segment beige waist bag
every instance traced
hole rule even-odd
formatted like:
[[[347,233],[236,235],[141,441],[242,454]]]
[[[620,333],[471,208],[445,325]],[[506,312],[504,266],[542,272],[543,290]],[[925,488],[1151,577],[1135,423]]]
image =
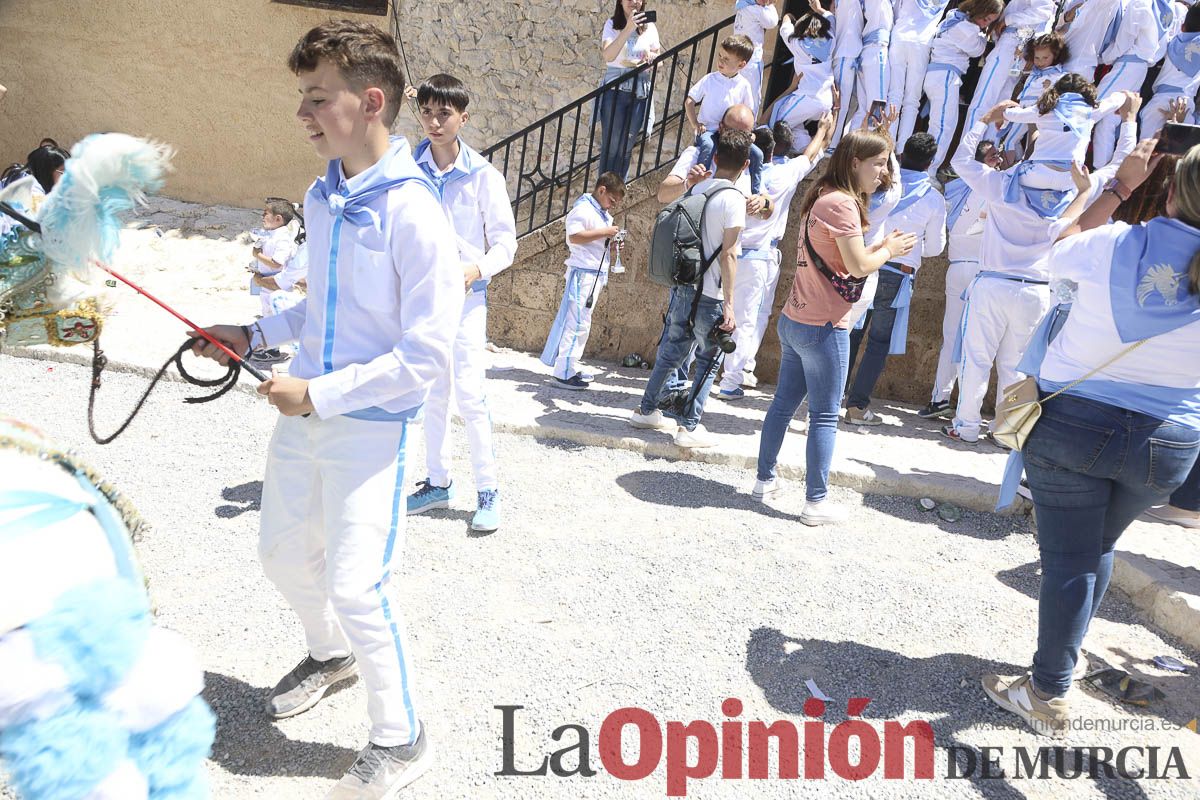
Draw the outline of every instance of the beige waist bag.
[[[1036,377],[1027,377],[1007,387],[997,402],[997,416],[1002,420],[994,429],[992,433],[995,440],[1014,450],[1022,450],[1027,439],[1041,415],[1042,404],[1073,388],[1112,364],[1146,342],[1145,338],[1132,344],[1098,367],[1040,401]]]

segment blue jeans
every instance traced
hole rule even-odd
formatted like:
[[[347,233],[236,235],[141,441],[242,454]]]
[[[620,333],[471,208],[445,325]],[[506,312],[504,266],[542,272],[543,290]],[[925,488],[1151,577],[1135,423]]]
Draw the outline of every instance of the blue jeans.
[[[1195,512],[1200,512],[1200,461],[1195,465],[1184,482],[1170,497],[1170,506]]]
[[[865,409],[870,405],[870,397],[884,368],[891,344],[892,332],[897,310],[891,306],[903,282],[903,276],[886,270],[880,270],[872,311],[868,312],[864,328],[850,333],[850,356],[847,375],[852,371],[865,332],[867,339],[867,345],[848,397],[847,406]]]
[[[689,322],[696,290],[693,286],[679,286],[672,289],[664,333],[659,345],[655,363],[639,406],[640,414],[650,414],[670,389],[665,385],[685,362],[696,346],[695,373],[689,401],[682,416],[666,412],[688,430],[694,430],[698,424],[723,354],[709,339],[709,332],[723,320],[722,301],[700,296],[693,327],[689,331]]]
[[[766,481],[774,478],[778,454],[790,421],[807,395],[809,402],[809,425],[806,455],[806,500],[819,501],[826,497],[829,470],[832,459],[837,429],[839,405],[848,365],[849,331],[828,324],[817,326],[798,323],[781,314],[777,325],[781,346],[781,363],[776,391],[763,423],[758,460],[757,479]]]
[[[625,180],[629,169],[631,153],[638,135],[645,125],[649,98],[639,98],[636,91],[623,91],[613,88],[604,93],[600,100],[601,135],[599,169],[600,173],[612,171]]]
[[[694,143],[698,150],[695,163],[715,170],[712,165],[714,155],[719,139],[719,131],[706,131],[697,137]],[[763,154],[760,148],[752,144],[749,155],[749,169],[752,195],[760,193],[763,162]]]
[[[1129,524],[1149,506],[1161,501],[1185,481],[1200,452],[1200,432],[1101,402],[1066,394],[1044,403],[1042,413],[1023,449],[1027,477],[1035,506],[1042,574],[1039,602],[1038,641],[1032,675],[1039,691],[1062,696],[1069,687],[1079,648],[1110,582],[1115,543]]]

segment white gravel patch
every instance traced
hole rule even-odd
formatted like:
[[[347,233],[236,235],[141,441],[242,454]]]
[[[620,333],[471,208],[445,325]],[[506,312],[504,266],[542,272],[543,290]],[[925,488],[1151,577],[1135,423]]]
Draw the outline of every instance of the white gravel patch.
[[[885,720],[929,720],[937,736],[934,781],[864,780],[787,781],[705,780],[688,783],[691,798],[871,797],[1196,797],[1194,780],[945,780],[946,747],[1005,747],[1002,764],[1011,774],[1015,746],[1048,746],[987,700],[977,682],[984,671],[1021,672],[1030,660],[1036,631],[1037,551],[1027,520],[967,512],[953,524],[918,510],[914,501],[834,490],[834,497],[854,509],[848,525],[810,529],[797,522],[804,495],[798,486],[767,508],[748,497],[752,474],[727,467],[646,458],[633,453],[502,435],[498,437],[505,525],[493,536],[472,536],[467,529],[474,497],[466,459],[455,464],[461,488],[452,510],[410,519],[396,582],[414,654],[418,710],[439,753],[436,767],[401,796],[416,798],[653,798],[667,793],[664,768],[642,781],[620,781],[602,769],[596,743],[604,717],[620,707],[638,706],[666,720],[724,722],[721,702],[735,696],[745,704],[739,720],[802,722],[809,678],[830,698],[826,733],[844,719],[847,698],[872,698],[862,716],[880,731]],[[256,399],[236,391],[210,405],[184,406],[190,387],[165,382],[123,438],[102,449],[86,438],[86,368],[0,356],[0,412],[43,427],[77,448],[130,496],[153,526],[139,549],[162,623],[184,634],[199,651],[220,728],[209,770],[215,798],[320,798],[366,741],[365,706],[361,683],[351,683],[302,716],[272,724],[261,712],[264,693],[304,655],[298,623],[256,563],[258,493],[274,411]],[[1110,724],[1137,719],[1177,727],[1200,713],[1200,686],[1195,675],[1171,676],[1148,664],[1154,655],[1174,655],[1195,666],[1197,655],[1142,624],[1126,597],[1112,591],[1089,635],[1088,650],[1155,682],[1168,696],[1148,710],[1121,708],[1086,690],[1072,693],[1078,713]],[[525,705],[517,718],[516,759],[525,770],[574,739],[556,743],[549,736],[560,724],[579,723],[590,732],[592,778],[501,777],[501,716],[496,705]],[[1200,739],[1187,730],[1072,733],[1068,746],[1178,746],[1190,775],[1200,771]],[[146,385],[142,376],[108,375],[99,402],[105,433]],[[420,429],[411,438],[409,484],[424,476]]]

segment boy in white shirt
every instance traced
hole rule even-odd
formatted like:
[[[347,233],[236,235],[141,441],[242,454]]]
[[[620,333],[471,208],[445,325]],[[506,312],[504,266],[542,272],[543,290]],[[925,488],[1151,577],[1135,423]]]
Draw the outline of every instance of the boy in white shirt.
[[[565,221],[567,252],[564,295],[540,359],[542,363],[553,368],[553,381],[559,388],[576,391],[588,389],[591,381],[580,372],[579,365],[589,336],[594,305],[607,281],[607,276],[617,248],[616,237],[620,229],[613,224],[612,212],[624,198],[625,185],[616,173],[608,172],[601,174],[594,190],[578,198]]]
[[[1181,30],[1168,44],[1161,69],[1154,83],[1152,97],[1143,108],[1139,119],[1143,136],[1156,137],[1168,120],[1173,109],[1181,102],[1190,114],[1195,96],[1200,89],[1200,4],[1189,9],[1183,19]]]
[[[326,800],[390,796],[428,770],[432,753],[412,700],[413,671],[404,641],[403,622],[388,585],[403,538],[404,516],[401,512],[408,424],[419,412],[436,377],[446,372],[462,306],[462,282],[454,231],[438,203],[437,192],[413,160],[407,142],[388,133],[403,101],[403,71],[394,38],[371,24],[332,19],[306,33],[287,62],[297,76],[302,99],[297,115],[317,153],[329,161],[327,173],[310,188],[305,202],[310,268],[307,298],[297,306],[248,326],[218,325],[207,331],[237,352],[299,339],[300,349],[289,373],[266,380],[257,390],[282,413],[272,436],[264,479],[259,550],[265,572],[300,617],[309,655],[271,691],[266,712],[274,718],[291,717],[316,705],[331,685],[362,671],[371,726],[369,742]],[[195,352],[225,362],[226,356],[215,346],[198,341]]]
[[[736,105],[746,105],[754,111],[757,107],[757,99],[753,94],[749,83],[740,73],[754,53],[753,45],[747,37],[735,34],[725,38],[720,45],[717,61],[717,71],[706,75],[690,88],[685,103],[685,112],[689,122],[696,131],[697,163],[704,166],[711,165],[719,136],[718,129],[728,109]],[[758,194],[763,161],[761,150],[752,146],[749,167],[752,194]]]
[[[881,227],[885,230],[914,234],[917,243],[907,254],[893,258],[882,266],[870,314],[864,327],[850,334],[850,357],[847,374],[851,373],[865,332],[867,345],[848,393],[845,422],[860,425],[878,425],[882,420],[869,408],[871,395],[890,355],[900,355],[906,352],[909,311],[914,278],[920,268],[922,258],[940,255],[946,244],[946,200],[932,185],[932,180],[927,173],[939,145],[928,133],[917,133],[905,142],[900,162],[901,196]]]
[[[281,198],[268,198],[262,214],[263,229],[251,232],[257,238],[252,248],[252,261],[248,268],[251,273],[250,294],[259,297],[263,316],[269,316],[280,311],[289,304],[275,279],[281,276],[290,266],[298,251],[297,237],[292,230],[291,224],[296,217],[296,210],[290,202]],[[278,348],[260,348],[251,353],[251,359],[263,364],[278,363],[290,357]]]
[[[746,197],[734,186],[747,165],[752,139],[747,132],[727,129],[721,137],[714,160],[715,175],[695,185],[689,193],[707,195],[701,232],[702,256],[709,261],[702,278],[694,284],[673,287],[664,330],[658,349],[654,366],[638,408],[631,416],[630,425],[641,429],[674,430],[673,443],[684,448],[710,447],[716,443],[700,423],[704,405],[721,362],[722,351],[716,346],[721,332],[732,334],[736,327],[733,292],[736,285],[737,259],[740,252],[739,240],[746,223]],[[693,349],[697,349],[694,379],[690,390],[668,391],[666,382],[687,360]]]
[[[460,80],[445,73],[429,77],[417,90],[420,120],[427,138],[418,145],[413,158],[438,189],[442,206],[455,228],[466,297],[453,352],[452,368],[436,379],[427,402],[424,423],[427,477],[407,500],[407,514],[417,514],[437,508],[448,508],[455,492],[449,471],[451,457],[449,435],[450,397],[453,393],[466,427],[477,493],[477,507],[470,526],[476,532],[496,531],[500,523],[500,500],[490,415],[485,395],[487,324],[487,287],[491,278],[511,265],[517,248],[515,223],[504,177],[490,163],[459,138],[460,129],[468,122],[469,94]]]
[[[766,31],[775,29],[780,24],[780,16],[774,0],[736,0],[733,33],[745,36],[754,46],[754,53],[740,73],[750,84],[754,101],[751,107],[757,116],[761,96],[765,35]]]

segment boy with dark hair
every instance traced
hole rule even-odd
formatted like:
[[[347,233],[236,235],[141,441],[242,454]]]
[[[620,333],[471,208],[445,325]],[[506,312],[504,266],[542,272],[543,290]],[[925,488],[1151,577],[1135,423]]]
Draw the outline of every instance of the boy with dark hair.
[[[710,264],[696,285],[675,286],[671,290],[670,303],[654,366],[638,409],[631,415],[630,425],[643,429],[674,430],[673,440],[680,448],[712,447],[716,442],[704,429],[700,422],[706,400],[721,362],[721,352],[713,336],[717,327],[731,335],[736,327],[733,298],[740,247],[739,240],[746,223],[746,198],[734,185],[748,164],[752,138],[748,132],[727,129],[720,138],[714,159],[716,170],[713,176],[695,185],[689,192],[707,196],[701,231],[702,255]],[[668,391],[666,385],[670,376],[685,363],[694,346],[697,350],[694,379],[690,391]]]
[[[470,524],[473,531],[492,532],[500,525],[500,498],[490,416],[485,395],[487,323],[487,289],[490,279],[511,265],[517,248],[515,224],[505,180],[499,171],[461,139],[460,132],[469,119],[469,96],[463,83],[447,73],[428,78],[417,90],[420,121],[426,135],[415,151],[414,159],[437,188],[443,208],[455,228],[466,298],[453,349],[451,369],[438,377],[430,392],[424,421],[427,475],[407,501],[407,514],[417,514],[437,508],[448,508],[455,490],[449,472],[451,454],[448,434],[450,397],[453,393],[466,427],[478,503]]]
[[[882,225],[883,230],[896,230],[916,236],[916,244],[910,252],[887,262],[881,269],[871,311],[866,315],[864,327],[855,330],[850,337],[850,358],[847,376],[851,373],[865,331],[868,339],[866,350],[850,388],[845,415],[845,422],[860,425],[878,425],[882,421],[869,407],[871,394],[884,368],[887,356],[906,353],[909,311],[913,282],[923,257],[940,255],[946,244],[946,200],[933,186],[927,171],[936,157],[939,143],[929,133],[917,133],[906,141],[900,163],[901,197]]]
[[[553,368],[553,381],[560,388],[576,391],[589,389],[591,379],[582,373],[579,366],[590,332],[592,313],[600,292],[606,284],[609,270],[616,253],[617,243],[615,239],[620,229],[613,222],[612,212],[625,197],[625,184],[614,171],[600,174],[594,191],[578,198],[566,219],[565,226],[569,252],[565,264],[566,268],[564,294],[541,357],[542,363]]]
[[[304,201],[310,260],[307,298],[296,306],[248,326],[219,325],[207,330],[237,352],[299,339],[300,347],[289,373],[266,380],[257,390],[282,412],[270,444],[263,489],[259,553],[265,571],[297,613],[306,636],[308,656],[271,691],[266,710],[274,719],[294,716],[316,705],[332,684],[362,672],[371,724],[369,742],[327,799],[387,798],[428,770],[432,753],[412,701],[412,676],[399,609],[390,599],[388,586],[403,531],[402,499],[408,423],[420,410],[436,377],[447,370],[463,294],[453,229],[440,208],[435,188],[416,164],[404,139],[388,135],[403,98],[404,83],[395,40],[374,25],[334,19],[307,32],[287,60],[297,77],[302,98],[297,114],[318,154],[329,160],[327,174],[312,185]],[[226,357],[212,344],[196,343],[195,352],[224,362]]]

